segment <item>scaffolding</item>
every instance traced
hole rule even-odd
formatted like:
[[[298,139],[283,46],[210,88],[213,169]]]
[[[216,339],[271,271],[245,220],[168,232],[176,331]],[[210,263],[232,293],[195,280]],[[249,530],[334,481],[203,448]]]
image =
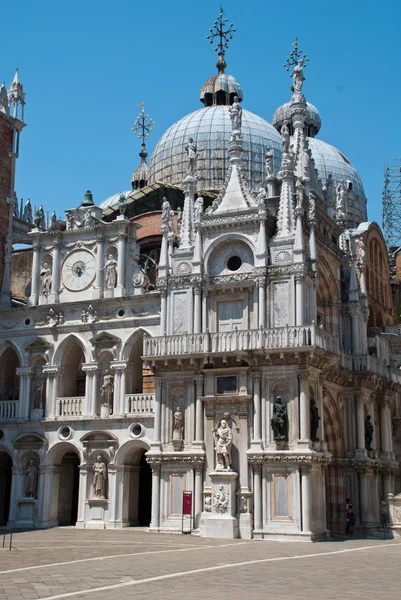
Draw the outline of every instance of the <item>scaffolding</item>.
[[[388,250],[394,249],[401,246],[401,159],[398,159],[395,166],[385,165],[384,181],[382,199],[382,225],[384,238],[387,245]]]

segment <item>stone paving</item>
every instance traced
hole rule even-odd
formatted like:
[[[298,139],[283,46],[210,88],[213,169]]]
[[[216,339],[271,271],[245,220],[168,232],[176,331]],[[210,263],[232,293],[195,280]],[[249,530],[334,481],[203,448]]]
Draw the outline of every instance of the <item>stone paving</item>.
[[[210,539],[191,536],[154,534],[134,529],[100,531],[60,528],[44,531],[22,532],[14,535],[13,550],[0,549],[0,600],[58,599],[65,598],[96,600],[113,600],[117,598],[164,600],[183,598],[193,600],[285,599],[366,600],[375,600],[391,596],[400,597],[401,579],[399,564],[401,557],[401,538],[393,540],[369,540],[351,539],[320,543],[255,541]]]

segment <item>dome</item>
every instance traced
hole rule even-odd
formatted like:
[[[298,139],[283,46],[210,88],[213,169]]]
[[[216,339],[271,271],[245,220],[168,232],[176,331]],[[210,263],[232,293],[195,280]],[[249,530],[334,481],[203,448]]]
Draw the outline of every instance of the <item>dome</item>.
[[[243,101],[243,93],[241,85],[236,80],[233,76],[220,73],[217,75],[211,76],[203,85],[200,92],[200,101],[206,106],[211,106],[216,104],[221,105],[228,105],[232,104],[234,96],[238,96],[239,100]]]
[[[361,180],[356,170],[349,160],[338,150],[330,144],[315,138],[308,138],[308,142],[314,162],[323,186],[325,186],[329,174],[332,174],[333,183],[335,188],[341,180],[345,180],[348,188],[348,197],[346,213],[348,227],[356,227],[360,223],[367,220],[366,205],[366,198]]]
[[[184,147],[191,136],[197,145],[198,157],[196,167],[196,174],[198,181],[198,190],[219,190],[223,186],[229,165],[228,144],[232,129],[228,106],[217,106],[202,108],[186,116],[171,126],[160,138],[153,153],[150,163],[149,183],[159,182],[181,186],[187,170],[187,162]],[[242,117],[243,157],[243,170],[252,188],[256,187],[265,177],[264,158],[267,146],[273,149],[273,166],[274,174],[278,171],[281,159],[281,138],[273,126],[257,115],[243,109]]]
[[[307,135],[313,137],[318,133],[321,127],[321,118],[318,109],[311,103],[307,102],[305,121]],[[290,107],[290,103],[286,102],[279,107],[275,112],[272,119],[272,123],[279,132],[285,121],[291,122]]]
[[[119,201],[120,196],[123,195],[127,198],[128,196],[132,191],[133,190],[129,190],[127,191],[123,191],[113,195],[108,198],[102,202],[99,206],[104,210],[110,207],[117,206]]]

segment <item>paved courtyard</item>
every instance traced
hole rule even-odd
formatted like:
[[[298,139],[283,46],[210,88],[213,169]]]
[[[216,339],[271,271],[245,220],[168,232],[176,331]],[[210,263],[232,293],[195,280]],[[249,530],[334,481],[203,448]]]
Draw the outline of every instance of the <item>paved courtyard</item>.
[[[295,599],[356,600],[369,598],[375,600],[387,597],[399,598],[401,585],[401,540],[365,540],[351,539],[323,543],[277,542],[209,539],[190,536],[152,534],[136,529],[97,531],[61,528],[50,530],[19,533],[15,535],[11,551],[0,549],[0,600],[44,599],[49,600],[68,598],[95,600],[109,600],[118,598],[164,600],[181,598],[226,600],[270,598],[291,600]]]

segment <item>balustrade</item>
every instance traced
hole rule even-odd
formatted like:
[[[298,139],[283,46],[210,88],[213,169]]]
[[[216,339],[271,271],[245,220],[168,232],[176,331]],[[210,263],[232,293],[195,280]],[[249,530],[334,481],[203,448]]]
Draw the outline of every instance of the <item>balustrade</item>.
[[[0,401],[0,420],[8,420],[15,419],[17,416],[17,400],[7,400],[5,401]]]
[[[83,409],[84,397],[62,397],[57,399],[57,405],[58,407],[57,416],[72,417],[79,416],[83,416]]]
[[[127,413],[134,415],[153,414],[153,410],[155,394],[126,394],[126,401]]]

